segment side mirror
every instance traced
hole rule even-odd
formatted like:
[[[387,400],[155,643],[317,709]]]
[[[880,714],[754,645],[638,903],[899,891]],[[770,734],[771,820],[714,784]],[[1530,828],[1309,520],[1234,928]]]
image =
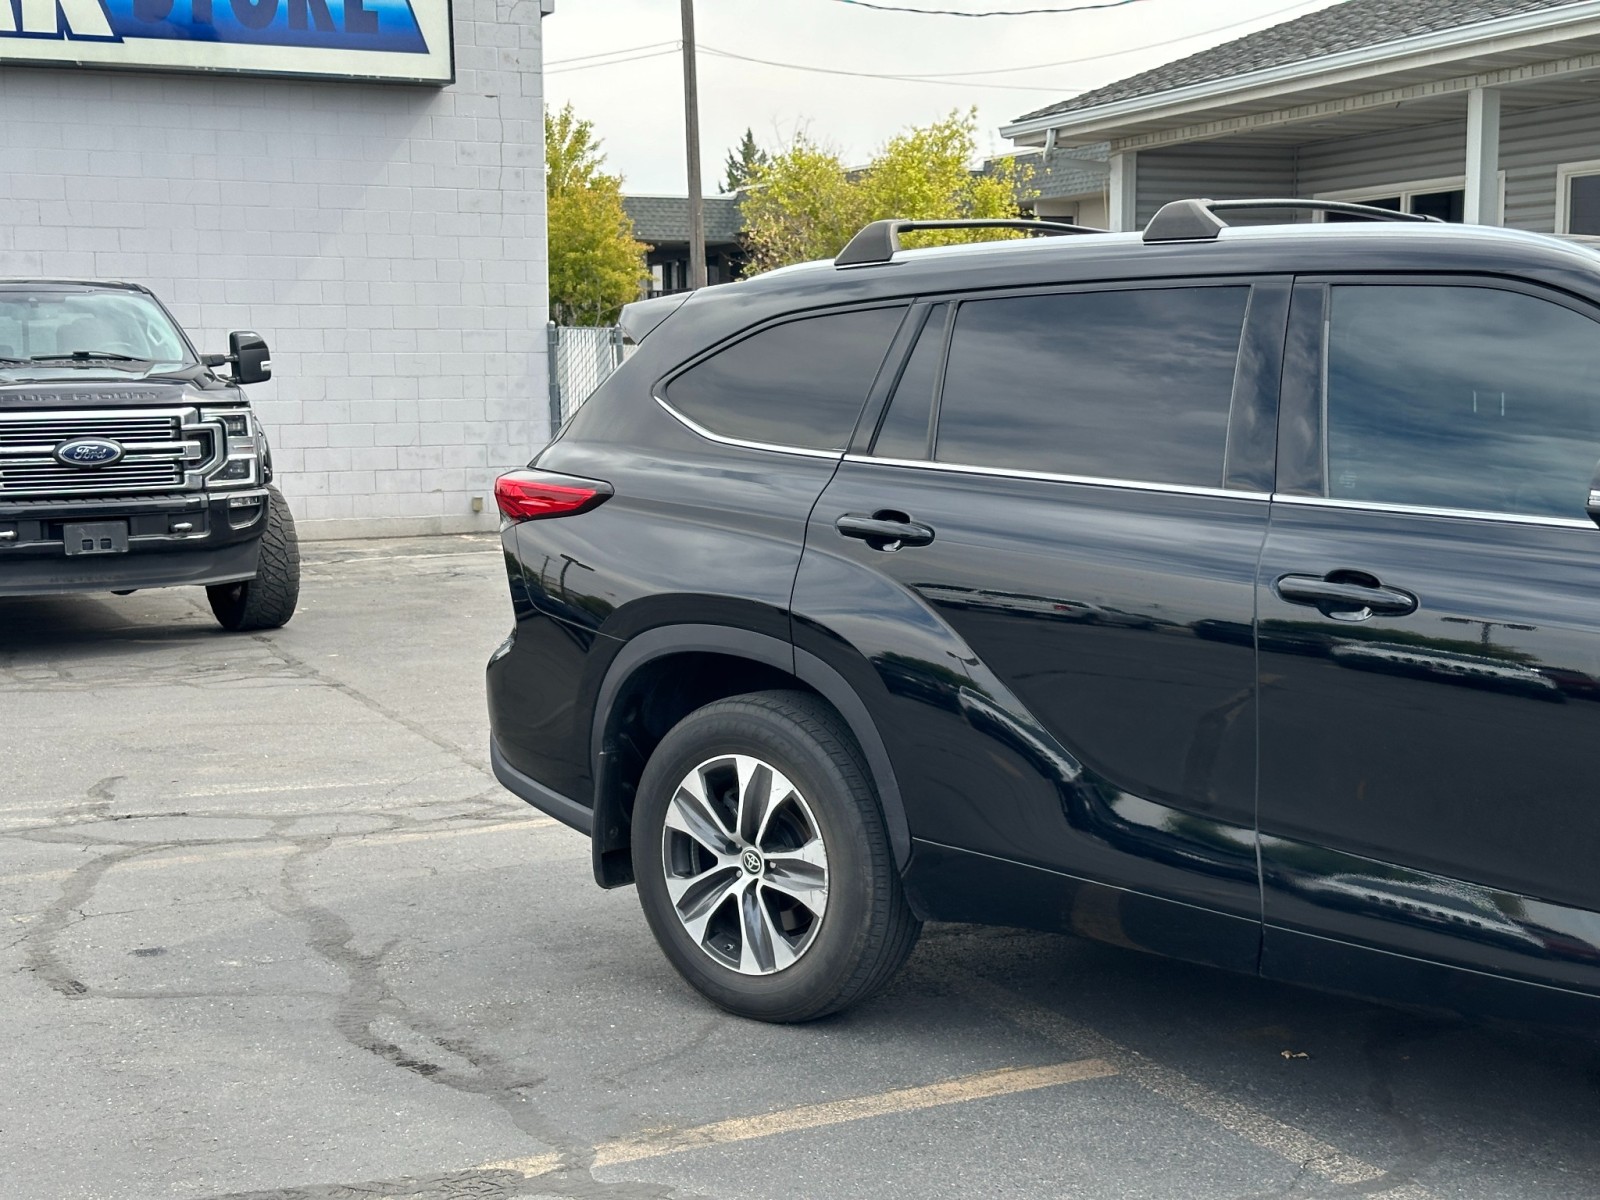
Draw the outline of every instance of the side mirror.
[[[271,378],[270,350],[264,339],[254,331],[239,330],[229,333],[230,352],[227,356],[205,355],[202,360],[207,367],[216,367],[231,364],[234,368],[232,382],[243,385],[265,382]]]
[[[254,331],[232,331],[229,336],[230,356],[235,366],[234,381],[240,384],[253,384],[267,381],[272,377],[270,351],[265,340]]]
[[[1596,524],[1600,526],[1600,465],[1598,465],[1591,482],[1586,505],[1586,512]]]

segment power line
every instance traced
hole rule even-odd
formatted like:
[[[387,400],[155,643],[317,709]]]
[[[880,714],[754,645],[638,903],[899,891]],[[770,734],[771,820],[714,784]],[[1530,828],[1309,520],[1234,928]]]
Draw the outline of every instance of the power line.
[[[1155,43],[1144,43],[1122,49],[1073,58],[1023,66],[976,70],[907,74],[903,78],[955,79],[973,76],[1012,73],[1088,63],[1166,47],[1212,35],[1230,32],[1269,18],[1282,16],[1293,11],[1324,3],[1328,0],[1301,0],[1295,4],[1268,12],[1251,19],[1195,32]]]
[[[996,90],[1076,94],[1084,89],[1047,85],[1019,85],[948,79],[932,76],[900,75],[829,68],[762,59],[703,45],[699,47],[700,54],[747,63],[803,72],[877,80]],[[679,54],[682,43],[665,43],[663,50],[644,47],[630,48],[646,52],[628,55],[626,50],[612,53],[628,56],[611,58],[605,61],[582,61],[578,59],[554,60],[560,63],[577,63],[570,66],[547,66],[545,74],[554,75],[629,64]]]
[[[987,83],[922,76],[855,71],[790,63],[747,56],[702,45],[700,49],[702,54],[759,65],[812,73],[879,80],[1016,91],[1076,94],[1086,89],[1046,85],[1026,85]]]
[[[834,0],[834,2],[849,4],[879,11],[974,18],[1005,17],[1074,13],[1123,7],[1145,0],[1109,0],[1070,7],[1056,7],[1010,10],[972,11],[915,8],[874,3],[870,0]]]
[[[666,41],[644,45],[617,49],[609,51],[552,60],[547,60],[544,64],[545,68],[579,62],[630,54],[640,51],[663,49],[677,50],[682,44],[678,41]]]
[[[669,48],[603,62],[595,62],[551,69],[546,69],[545,74],[550,75],[588,70],[636,62],[678,54],[681,47],[676,43]]]
[[[792,70],[892,81],[953,84],[963,80],[962,86],[1009,90],[1076,92],[1084,89],[969,82],[975,76],[1013,73],[1076,65],[1159,49],[1215,34],[1225,33],[1300,9],[1322,4],[1326,0],[1303,0],[1286,8],[1276,9],[1245,21],[1199,31],[1179,37],[1096,54],[1021,66],[962,71],[888,74],[850,71],[766,60],[701,46],[702,52],[740,61]],[[545,64],[546,74],[558,74],[625,64],[678,54],[681,42],[662,42],[618,49],[610,52],[551,60]]]

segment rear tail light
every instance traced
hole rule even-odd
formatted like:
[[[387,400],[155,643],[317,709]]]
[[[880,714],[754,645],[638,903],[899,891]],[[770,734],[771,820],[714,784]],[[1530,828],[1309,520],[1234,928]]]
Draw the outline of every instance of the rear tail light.
[[[507,472],[496,479],[494,491],[497,505],[502,514],[511,522],[571,515],[591,510],[613,494],[613,489],[606,482],[528,469]]]

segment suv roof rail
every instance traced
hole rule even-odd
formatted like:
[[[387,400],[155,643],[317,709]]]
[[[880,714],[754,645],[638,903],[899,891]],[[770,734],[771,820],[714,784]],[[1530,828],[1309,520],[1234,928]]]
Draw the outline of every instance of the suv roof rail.
[[[888,219],[871,222],[856,234],[834,260],[835,267],[844,267],[888,263],[899,249],[899,233],[916,230],[1001,228],[1015,229],[1044,236],[1055,236],[1103,233],[1107,231],[1091,227],[1027,219],[973,219],[922,220]]]
[[[1146,243],[1180,241],[1215,240],[1228,223],[1215,214],[1226,211],[1301,210],[1338,213],[1370,220],[1440,224],[1440,218],[1347,202],[1310,199],[1268,198],[1230,200],[1186,199],[1169,202],[1158,211],[1145,228],[1143,239]]]

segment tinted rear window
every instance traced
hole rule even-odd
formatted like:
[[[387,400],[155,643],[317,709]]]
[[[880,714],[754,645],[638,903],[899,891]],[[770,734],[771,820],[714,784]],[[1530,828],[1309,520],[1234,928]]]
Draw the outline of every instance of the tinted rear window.
[[[958,464],[1197,486],[1221,487],[1231,395],[1249,290],[1243,286],[1129,290],[1002,298],[963,303],[957,315],[940,402],[936,459]]]
[[[716,435],[767,444],[825,450],[844,449],[905,310],[901,308],[883,308],[802,319],[769,328],[733,344],[680,375],[668,385],[667,398],[678,412]]]

